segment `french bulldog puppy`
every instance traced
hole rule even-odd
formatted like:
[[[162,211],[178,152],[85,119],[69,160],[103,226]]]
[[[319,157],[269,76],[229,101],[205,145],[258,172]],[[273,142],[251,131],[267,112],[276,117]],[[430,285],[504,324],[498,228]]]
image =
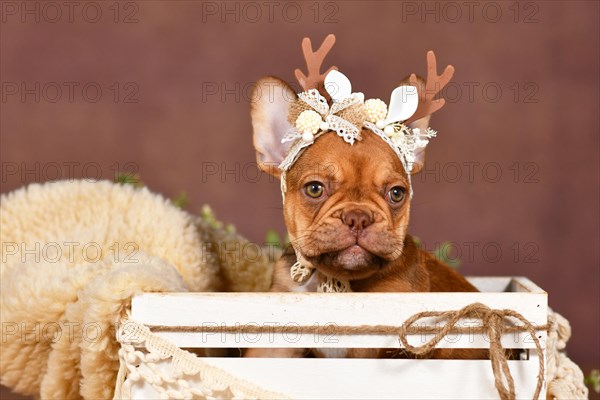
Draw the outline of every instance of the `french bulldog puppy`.
[[[464,277],[419,247],[407,232],[410,214],[410,178],[398,156],[387,143],[368,129],[362,128],[360,133],[361,139],[350,145],[333,131],[320,135],[300,155],[285,175],[284,217],[292,247],[287,249],[275,267],[271,292],[316,291],[319,281],[331,277],[349,283],[352,292],[418,292],[477,291]],[[281,179],[281,171],[278,167],[290,149],[290,142],[282,143],[283,136],[292,128],[293,121],[289,121],[290,107],[297,95],[285,82],[272,76],[257,81],[251,112],[256,154],[259,167],[265,172]],[[307,353],[302,349],[249,349],[245,356],[258,357],[300,357]],[[290,269],[299,259],[315,271],[306,283],[300,284],[293,280]],[[383,351],[368,349],[351,349],[342,355],[348,357],[379,356]],[[418,128],[423,132],[427,129],[430,117],[428,113],[410,124],[411,128]],[[416,173],[423,167],[424,149],[417,153],[411,173]],[[328,356],[321,351],[317,356]]]
[[[386,143],[369,130],[363,128],[361,132],[362,139],[350,146],[334,133],[328,133],[319,137],[302,154],[286,174],[286,191],[283,211],[285,222],[293,248],[313,267],[324,275],[349,280],[353,291],[392,292],[425,291],[477,291],[457,272],[418,247],[407,233],[410,214],[409,177],[398,157]],[[281,143],[282,138],[291,125],[288,119],[289,107],[296,94],[284,81],[268,76],[257,83],[251,115],[254,129],[254,141],[259,167],[265,172],[280,178],[281,172],[277,167],[283,160],[289,148],[289,143]],[[300,285],[291,279],[290,269],[296,260],[295,252],[289,248],[275,267],[272,291],[315,291],[315,285]],[[420,151],[412,172],[417,173],[423,166],[425,151]],[[424,131],[429,124],[429,115],[412,124]]]
[[[362,139],[350,146],[334,133],[324,134],[305,150],[287,174],[284,213],[285,222],[293,248],[289,247],[276,265],[271,290],[275,292],[316,291],[318,275],[332,276],[349,281],[353,292],[437,292],[458,291],[467,292],[476,290],[463,276],[418,247],[407,232],[410,214],[409,178],[397,156],[387,144],[369,130],[363,129],[361,133]],[[256,91],[273,94],[269,102],[269,96],[258,97],[252,108],[255,148],[260,169],[277,177],[281,176],[277,166],[285,158],[288,147],[280,141],[290,125],[288,121],[288,107],[295,94],[287,84],[277,78],[268,77],[258,82]],[[301,285],[292,280],[289,270],[296,261],[296,251],[318,272],[308,283]],[[246,356],[263,357],[301,356],[306,352],[301,349],[250,349]],[[412,172],[417,172],[423,165],[424,152],[420,152]],[[414,123],[424,130],[428,125],[429,116]],[[366,355],[353,349],[347,356]]]

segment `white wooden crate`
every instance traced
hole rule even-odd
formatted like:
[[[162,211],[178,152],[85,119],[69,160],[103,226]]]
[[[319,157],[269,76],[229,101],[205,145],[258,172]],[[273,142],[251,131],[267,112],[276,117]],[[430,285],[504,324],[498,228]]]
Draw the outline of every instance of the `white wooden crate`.
[[[547,321],[547,294],[525,277],[468,278],[482,292],[476,293],[195,293],[145,294],[135,297],[132,302],[132,319],[150,326],[173,326],[177,327],[254,325],[327,326],[391,325],[400,327],[407,318],[422,311],[441,311],[458,310],[471,303],[480,302],[494,309],[511,309],[521,314],[534,325],[544,326]],[[310,358],[293,359],[275,358],[202,358],[207,362],[266,389],[301,399],[418,399],[493,399],[498,397],[489,360],[332,359]],[[183,348],[248,348],[255,347],[342,348],[399,348],[398,335],[330,335],[324,330],[321,334],[275,333],[214,333],[165,331],[156,333]],[[514,381],[518,398],[532,398],[537,383],[538,359],[533,339],[526,333],[509,333],[502,337],[503,348],[524,349],[525,359],[508,361]],[[489,340],[481,333],[450,335],[439,344],[438,348],[489,348]],[[132,399],[152,399],[158,397],[152,388],[136,382],[132,387]],[[432,335],[418,334],[409,336],[410,345],[423,345]],[[536,333],[544,350],[546,346],[546,331],[541,330]],[[545,386],[539,398],[545,398]]]

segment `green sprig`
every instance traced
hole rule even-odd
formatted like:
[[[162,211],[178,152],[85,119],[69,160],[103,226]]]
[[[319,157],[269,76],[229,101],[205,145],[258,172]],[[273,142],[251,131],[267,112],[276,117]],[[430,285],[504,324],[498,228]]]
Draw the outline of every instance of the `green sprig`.
[[[585,384],[589,386],[594,392],[599,393],[600,393],[600,370],[598,369],[593,369],[584,379]]]
[[[179,195],[172,200],[173,204],[177,207],[182,209],[189,203],[189,199],[186,192],[182,191]]]
[[[143,187],[144,185],[141,180],[138,174],[133,173],[129,172],[117,172],[115,175],[114,181],[115,183],[133,185],[131,186],[138,187]]]

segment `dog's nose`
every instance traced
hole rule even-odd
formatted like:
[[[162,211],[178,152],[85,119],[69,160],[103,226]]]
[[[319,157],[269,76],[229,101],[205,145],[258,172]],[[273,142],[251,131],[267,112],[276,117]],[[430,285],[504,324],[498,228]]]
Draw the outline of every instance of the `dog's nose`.
[[[354,209],[347,212],[343,213],[342,217],[342,221],[352,229],[361,230],[367,227],[373,223],[372,217],[366,212],[359,209]]]

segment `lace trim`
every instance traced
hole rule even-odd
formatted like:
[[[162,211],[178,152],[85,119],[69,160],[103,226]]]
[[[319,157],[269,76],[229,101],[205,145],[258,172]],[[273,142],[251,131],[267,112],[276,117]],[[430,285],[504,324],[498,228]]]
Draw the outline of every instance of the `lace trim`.
[[[438,132],[428,128],[424,134],[417,128],[411,129],[402,124],[397,124],[397,132],[391,138],[374,124],[367,121],[364,124],[365,127],[373,132],[388,144],[399,157],[406,171],[409,176],[412,171],[414,163],[416,159],[415,154],[416,150],[426,147],[430,138],[435,137]]]
[[[352,106],[361,102],[361,98],[358,96],[351,96],[347,97],[342,100],[334,102],[331,106],[330,111],[329,109],[329,114],[336,114],[341,111]]]
[[[301,264],[300,261],[296,261],[292,266],[290,270],[290,274],[292,279],[297,283],[301,284],[306,282],[310,277],[314,271],[314,269],[310,267]]]
[[[343,138],[345,142],[350,144],[354,144],[355,140],[360,140],[360,131],[355,125],[344,119],[338,116],[329,114],[326,118],[326,121],[329,125],[329,129],[336,131],[337,135]]]
[[[121,348],[118,353],[120,361],[120,365],[114,399],[131,399],[131,387],[133,383],[142,381],[149,385],[159,394],[160,398],[174,398],[189,399],[193,398],[214,399],[289,399],[289,397],[279,393],[269,391],[247,381],[238,378],[217,367],[212,366],[193,354],[179,348],[167,340],[155,335],[145,326],[133,320],[124,320],[119,327],[117,339],[121,344]],[[158,367],[158,363],[170,359],[172,369],[170,373]],[[190,384],[189,379],[195,376],[200,378],[200,383]],[[146,352],[140,350],[144,346]]]
[[[352,292],[350,282],[345,280],[339,280],[328,276],[324,276],[324,279],[321,279],[318,285],[317,292],[330,293],[343,293]]]
[[[304,92],[298,94],[298,97],[316,111],[323,116],[327,114],[329,110],[329,106],[326,99],[315,89],[311,89],[310,91]]]

